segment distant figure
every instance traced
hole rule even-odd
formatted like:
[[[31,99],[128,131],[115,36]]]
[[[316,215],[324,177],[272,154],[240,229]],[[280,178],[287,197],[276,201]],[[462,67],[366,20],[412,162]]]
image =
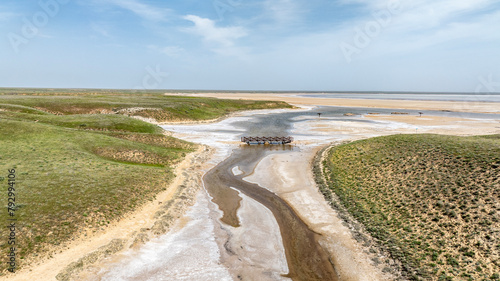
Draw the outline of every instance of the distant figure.
[[[422,116],[423,112],[419,112],[419,116],[420,114],[419,118],[420,117]]]
[[[321,116],[321,113],[317,113],[320,119]]]

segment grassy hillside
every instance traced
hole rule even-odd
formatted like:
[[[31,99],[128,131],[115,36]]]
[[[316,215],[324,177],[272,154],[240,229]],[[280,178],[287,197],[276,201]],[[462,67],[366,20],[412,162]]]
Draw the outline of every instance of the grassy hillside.
[[[275,101],[224,100],[212,98],[169,96],[154,92],[150,93],[146,92],[135,93],[114,91],[104,93],[98,92],[73,92],[68,90],[64,92],[37,92],[23,95],[15,94],[5,90],[0,92],[0,110],[7,108],[11,111],[16,111],[22,113],[50,113],[56,115],[89,114],[95,114],[99,113],[132,116],[138,116],[155,119],[159,122],[202,120],[214,119],[229,113],[241,110],[285,108],[291,108],[291,106],[283,102]]]
[[[236,110],[284,107],[290,106],[279,102],[254,102],[174,97],[168,97],[158,93],[145,93],[135,94],[116,91],[93,93],[39,91],[27,94],[19,89],[15,93],[5,90],[0,95],[0,199],[5,208],[8,204],[8,170],[16,169],[15,195],[16,199],[16,230],[17,262],[20,267],[26,266],[26,260],[33,260],[42,255],[49,256],[53,245],[60,245],[72,238],[89,230],[94,231],[123,216],[154,197],[168,186],[174,176],[171,168],[197,147],[193,144],[163,135],[160,127],[128,117],[128,115],[138,115],[157,118],[161,121],[196,120],[216,118]],[[0,231],[0,256],[5,257],[8,253],[8,231]],[[5,274],[8,266],[5,258],[0,258],[0,274]],[[5,211],[0,217],[0,225],[8,225],[9,214]],[[155,112],[152,117],[148,112]]]
[[[387,249],[393,257],[401,261],[410,279],[441,280],[498,280],[500,272],[500,135],[479,137],[462,137],[431,135],[396,135],[358,141],[332,148],[322,166],[327,184],[321,187],[325,196],[333,201],[330,191],[335,193],[343,206]]]

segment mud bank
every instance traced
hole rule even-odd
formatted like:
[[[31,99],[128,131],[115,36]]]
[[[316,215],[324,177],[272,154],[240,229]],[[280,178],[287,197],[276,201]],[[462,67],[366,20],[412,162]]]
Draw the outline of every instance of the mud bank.
[[[223,221],[228,225],[239,226],[236,214],[239,206],[238,194],[230,191],[232,187],[260,203],[272,212],[279,226],[289,268],[289,273],[285,276],[295,280],[338,280],[337,275],[327,253],[318,243],[320,236],[309,228],[289,205],[277,195],[258,185],[248,182],[242,179],[253,173],[256,165],[267,152],[262,146],[244,146],[240,149],[236,149],[231,156],[206,174],[204,178],[207,189],[224,213]],[[232,171],[236,165],[243,173],[235,176]]]

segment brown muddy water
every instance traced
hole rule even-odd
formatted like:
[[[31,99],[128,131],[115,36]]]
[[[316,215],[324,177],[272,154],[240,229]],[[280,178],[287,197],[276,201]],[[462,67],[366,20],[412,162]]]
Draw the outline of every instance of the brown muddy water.
[[[286,276],[296,281],[309,280],[338,280],[337,275],[327,252],[318,243],[320,235],[312,231],[286,202],[272,192],[256,184],[244,181],[243,178],[252,174],[259,161],[270,152],[270,146],[257,145],[251,146],[244,145],[234,150],[231,156],[208,172],[204,178],[205,185],[213,200],[223,212],[222,222],[235,227],[239,226],[237,213],[241,199],[238,194],[239,191],[259,202],[272,212],[280,228],[285,253],[289,268],[289,272]],[[238,167],[243,173],[235,176],[232,171],[233,167]],[[282,149],[292,149],[292,146],[278,146]]]

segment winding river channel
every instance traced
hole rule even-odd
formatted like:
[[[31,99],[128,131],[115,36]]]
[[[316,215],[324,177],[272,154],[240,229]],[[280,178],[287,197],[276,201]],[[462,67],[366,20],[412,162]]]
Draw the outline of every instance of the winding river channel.
[[[242,113],[217,123],[184,125],[163,125],[164,129],[173,133],[175,137],[213,147],[216,151],[203,177],[204,189],[199,192],[194,206],[172,228],[170,232],[143,245],[140,249],[130,250],[124,259],[107,269],[100,280],[332,280],[383,280],[371,266],[371,261],[363,255],[362,250],[352,239],[350,232],[342,223],[317,191],[312,179],[309,162],[319,147],[335,141],[350,140],[395,133],[415,133],[417,127],[420,132],[440,132],[457,128],[441,126],[418,126],[406,123],[364,118],[367,113],[391,116],[392,109],[379,109],[330,107],[317,107],[298,110],[273,110]],[[292,135],[296,141],[291,145],[243,145],[239,142],[240,136],[283,136]],[[454,113],[424,110],[423,114],[440,118],[454,117]],[[488,114],[461,113],[459,117],[490,119]],[[418,111],[404,110],[411,116],[419,115]]]
[[[287,202],[274,193],[256,184],[247,182],[243,178],[253,173],[258,162],[270,151],[263,146],[250,146],[236,149],[230,157],[208,172],[203,181],[214,201],[224,213],[222,221],[227,224],[237,227],[240,225],[237,214],[240,198],[236,190],[240,191],[251,198],[257,201],[270,210],[274,216],[279,226],[289,268],[289,272],[286,276],[294,280],[337,280],[335,271],[327,253],[318,243],[318,234],[313,232],[300,218]],[[235,166],[242,172],[238,176],[233,173]],[[232,250],[226,248],[227,252]]]

